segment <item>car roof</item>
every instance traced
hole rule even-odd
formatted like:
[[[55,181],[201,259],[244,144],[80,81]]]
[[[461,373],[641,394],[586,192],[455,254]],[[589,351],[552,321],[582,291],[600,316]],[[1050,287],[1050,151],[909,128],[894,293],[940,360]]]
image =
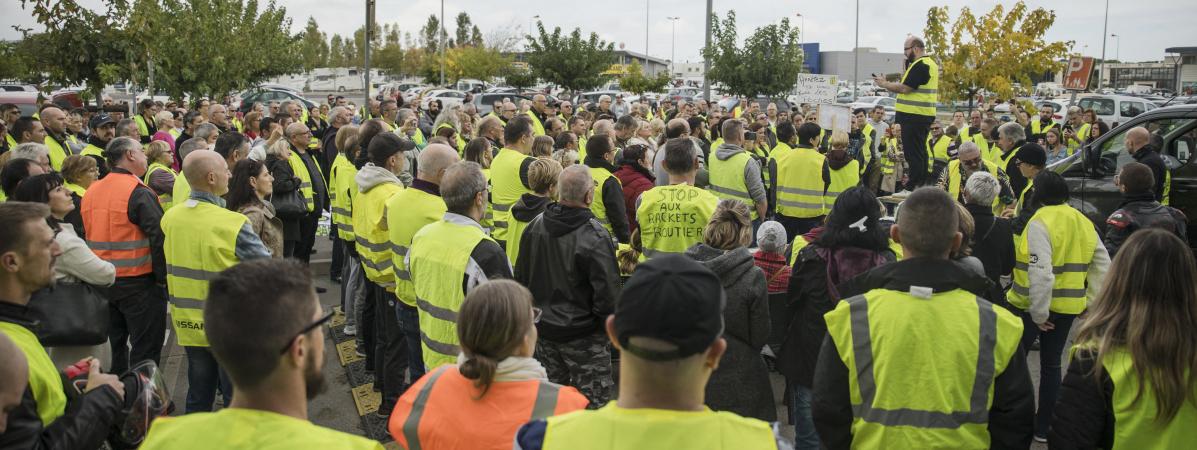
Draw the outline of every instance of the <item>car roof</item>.
[[[29,104],[35,104],[39,95],[39,92],[22,91],[0,91],[0,103]]]
[[[1106,95],[1093,95],[1081,98],[1078,98],[1078,104],[1081,100],[1088,99],[1109,99],[1119,101],[1134,101],[1145,102],[1150,101],[1141,97],[1125,95]]]

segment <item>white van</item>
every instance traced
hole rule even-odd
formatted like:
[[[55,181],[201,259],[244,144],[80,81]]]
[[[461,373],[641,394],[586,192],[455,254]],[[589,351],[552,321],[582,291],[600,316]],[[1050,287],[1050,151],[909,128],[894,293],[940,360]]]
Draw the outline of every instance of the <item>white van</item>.
[[[1158,108],[1155,104],[1142,98],[1130,96],[1108,95],[1096,95],[1078,99],[1077,106],[1084,110],[1093,110],[1099,119],[1106,123],[1111,129],[1131,118],[1143,113]]]

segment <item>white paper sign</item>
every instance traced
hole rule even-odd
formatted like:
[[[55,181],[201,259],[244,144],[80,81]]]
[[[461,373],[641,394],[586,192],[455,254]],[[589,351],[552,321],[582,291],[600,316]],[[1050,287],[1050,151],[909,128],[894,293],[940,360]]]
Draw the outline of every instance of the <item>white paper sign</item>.
[[[818,106],[818,125],[825,130],[837,130],[847,132],[851,131],[851,123],[852,115],[851,110],[847,105],[831,104],[823,104]]]
[[[799,74],[797,82],[797,103],[820,104],[834,104],[838,90],[838,77],[834,75],[812,74]]]

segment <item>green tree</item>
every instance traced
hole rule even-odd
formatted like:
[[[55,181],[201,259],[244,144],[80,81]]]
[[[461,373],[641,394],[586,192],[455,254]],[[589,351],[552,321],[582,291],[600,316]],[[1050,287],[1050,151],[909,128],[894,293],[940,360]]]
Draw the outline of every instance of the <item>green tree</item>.
[[[291,22],[284,9],[271,1],[263,7],[255,0],[138,0],[132,22],[137,30],[130,42],[143,42],[155,66],[155,84],[177,99],[186,93],[217,98],[233,91],[246,88],[272,77],[294,72],[303,67],[300,37],[290,34]],[[135,73],[135,81],[144,81],[144,76]]]
[[[503,71],[502,75],[506,84],[511,87],[521,90],[528,89],[535,85],[538,80],[531,70],[513,65],[507,66]]]
[[[736,27],[735,11],[729,11],[721,24],[716,16],[711,16],[712,45],[702,50],[703,57],[711,61],[711,69],[706,73],[709,80],[723,84],[729,94],[744,96],[763,95],[773,97],[780,95],[792,89],[801,70],[803,57],[798,36],[798,28],[791,26],[788,18],[782,19],[780,23],[768,25],[757,29],[746,39],[743,48],[736,45],[739,37]]]
[[[41,72],[31,69],[32,65],[30,63],[36,53],[41,34],[31,35],[19,41],[11,42],[0,41],[0,61],[4,61],[0,66],[0,79],[17,80],[33,84],[40,84],[46,80]]]
[[[624,74],[619,82],[621,89],[640,95],[646,92],[658,92],[662,90],[668,85],[672,78],[668,72],[662,71],[653,76],[649,76],[644,73],[642,66],[638,60],[633,60],[632,64],[626,67]]]
[[[563,35],[560,27],[555,27],[552,33],[547,33],[543,23],[538,22],[538,36],[526,36],[528,43],[527,60],[535,77],[547,82],[560,86],[572,91],[578,91],[596,88],[606,82],[610,78],[602,72],[609,69],[614,59],[613,44],[600,40],[597,34],[592,32],[588,38],[584,38],[580,29],[576,29],[567,36]]]
[[[1037,8],[1030,11],[1024,2],[1020,1],[1007,11],[1000,3],[983,16],[975,16],[968,7],[962,8],[958,17],[952,23],[947,6],[930,8],[924,33],[928,53],[938,60],[941,71],[939,90],[941,99],[952,100],[968,97],[970,103],[980,89],[986,89],[1006,98],[1014,95],[1013,83],[1031,86],[1031,77],[1059,70],[1063,63],[1059,61],[1067,55],[1073,41],[1045,42],[1044,35],[1056,20],[1054,11]]]
[[[24,54],[28,70],[38,72],[26,74],[25,79],[40,78],[42,73],[48,81],[60,85],[86,85],[99,100],[103,87],[126,78],[130,74],[133,55],[145,55],[143,49],[133,49],[134,42],[128,38],[127,25],[129,14],[129,6],[127,0],[104,0],[104,11],[99,13],[79,5],[75,0],[21,0],[21,8],[30,10],[35,20],[46,29],[43,33],[34,34],[27,30],[21,30],[27,40],[34,39],[28,44],[36,47],[36,51]]]
[[[473,25],[469,15],[463,11],[458,14],[455,19],[456,23],[455,42],[456,46],[466,46],[473,45],[473,41],[470,32]]]
[[[429,16],[424,27],[421,28],[420,32],[421,46],[428,52],[438,52],[440,43],[438,36],[440,29],[440,22],[437,16],[434,14]],[[451,43],[446,42],[446,47],[452,47]]]
[[[342,67],[346,65],[344,59],[345,51],[343,38],[338,34],[334,34],[330,41],[329,50],[329,65],[335,67]]]
[[[309,73],[317,68],[323,67],[327,67],[329,55],[329,45],[325,34],[321,32],[314,18],[309,17],[306,27],[301,36],[301,51],[304,70]]]

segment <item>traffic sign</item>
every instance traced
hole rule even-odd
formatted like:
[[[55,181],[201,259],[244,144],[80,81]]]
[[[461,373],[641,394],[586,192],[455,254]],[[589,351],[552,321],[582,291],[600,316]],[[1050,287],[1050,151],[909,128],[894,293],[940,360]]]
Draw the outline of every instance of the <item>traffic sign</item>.
[[[1064,89],[1083,91],[1087,89],[1089,81],[1094,64],[1093,58],[1076,56],[1070,58],[1063,84]]]

